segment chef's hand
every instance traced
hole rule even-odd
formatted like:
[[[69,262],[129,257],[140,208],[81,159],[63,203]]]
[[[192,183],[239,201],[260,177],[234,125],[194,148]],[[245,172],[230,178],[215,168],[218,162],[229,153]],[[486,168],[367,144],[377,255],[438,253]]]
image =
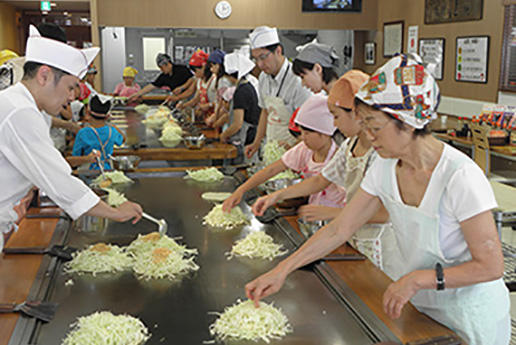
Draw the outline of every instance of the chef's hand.
[[[416,294],[418,290],[415,277],[418,271],[415,271],[404,276],[397,281],[390,284],[387,289],[383,297],[383,304],[384,312],[392,319],[396,319],[400,317],[402,309],[407,302]]]
[[[247,158],[250,158],[257,152],[259,148],[259,144],[252,143],[252,144],[245,146],[244,152]]]
[[[278,196],[277,192],[273,192],[275,193],[258,198],[254,204],[253,203],[252,210],[253,214],[257,216],[262,216],[267,209],[278,202]]]
[[[236,206],[240,203],[243,196],[243,192],[242,192],[237,189],[236,191],[232,193],[232,195],[223,202],[222,209],[225,212],[229,212]]]
[[[38,189],[35,187],[33,187],[20,201],[18,204],[13,207],[14,210],[17,214],[18,218],[15,224],[19,224],[26,214],[30,204],[34,196],[34,192]]]
[[[279,291],[283,285],[287,275],[280,270],[277,265],[275,268],[268,272],[262,275],[256,279],[246,284],[245,288],[246,292],[246,296],[250,299],[254,301],[255,307],[259,307],[259,303],[260,299],[262,299]]]
[[[298,213],[301,217],[308,221],[327,220],[335,218],[341,210],[340,208],[329,207],[325,206],[315,205],[308,204],[310,205],[304,205],[299,208]]]
[[[116,218],[117,221],[124,222],[133,219],[132,224],[136,223],[141,219],[143,211],[142,207],[138,204],[130,201],[127,201],[122,204],[116,208],[118,212],[118,216]]]

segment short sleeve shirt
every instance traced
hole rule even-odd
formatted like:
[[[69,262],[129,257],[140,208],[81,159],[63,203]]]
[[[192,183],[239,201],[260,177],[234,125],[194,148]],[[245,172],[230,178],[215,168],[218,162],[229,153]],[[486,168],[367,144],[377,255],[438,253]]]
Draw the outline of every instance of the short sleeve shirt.
[[[156,87],[160,88],[165,86],[170,88],[170,90],[174,90],[177,87],[182,85],[188,81],[193,75],[191,71],[185,66],[176,64],[173,64],[172,75],[168,74],[161,73],[157,78],[152,84]]]
[[[102,153],[101,145],[96,134],[95,133],[93,128],[89,127],[85,127],[80,130],[77,135],[75,141],[72,154],[74,156],[84,156],[90,154],[93,149],[97,150]],[[105,145],[104,148],[107,155],[111,155],[113,152],[114,145],[121,145],[123,142],[123,137],[113,126],[104,126],[99,128],[95,128],[102,141]],[[102,154],[102,159],[104,162],[104,169],[111,169],[107,159]],[[99,169],[98,164],[93,162],[90,168],[93,169]]]
[[[240,109],[244,110],[244,120],[248,123],[257,126],[259,121],[259,118],[261,110],[258,105],[258,99],[256,91],[250,82],[246,82],[237,86],[236,90],[233,97],[233,109]]]

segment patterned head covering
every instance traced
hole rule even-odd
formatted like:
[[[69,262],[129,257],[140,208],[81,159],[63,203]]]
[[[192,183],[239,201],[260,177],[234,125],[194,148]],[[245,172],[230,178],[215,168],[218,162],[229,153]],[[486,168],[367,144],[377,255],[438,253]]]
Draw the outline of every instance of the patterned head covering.
[[[377,109],[387,113],[417,129],[421,129],[432,120],[437,117],[436,110],[439,104],[440,98],[440,94],[438,86],[435,80],[429,71],[423,66],[421,58],[414,54],[408,55],[402,54],[392,58],[372,75],[368,82],[363,85],[356,96],[365,103],[372,106]]]
[[[130,77],[134,78],[138,72],[135,68],[128,66],[123,69],[123,77]]]

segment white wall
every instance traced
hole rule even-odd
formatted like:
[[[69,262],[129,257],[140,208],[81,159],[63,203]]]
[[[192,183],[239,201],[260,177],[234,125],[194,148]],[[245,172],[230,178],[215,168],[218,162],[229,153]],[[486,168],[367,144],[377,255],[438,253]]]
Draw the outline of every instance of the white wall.
[[[121,27],[107,27],[101,29],[101,42],[102,64],[102,76],[103,88],[102,92],[107,93],[112,93],[117,83],[122,82],[122,76],[123,70],[126,64],[125,53],[125,28]]]

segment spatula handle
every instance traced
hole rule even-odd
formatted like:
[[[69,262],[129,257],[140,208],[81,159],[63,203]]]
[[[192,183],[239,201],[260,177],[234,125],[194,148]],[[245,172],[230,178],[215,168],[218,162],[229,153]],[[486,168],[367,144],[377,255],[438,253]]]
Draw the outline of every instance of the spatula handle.
[[[17,305],[16,303],[0,303],[0,313],[10,313],[15,312],[15,309]]]
[[[46,248],[37,247],[33,247],[21,248],[9,247],[11,248],[5,248],[4,247],[3,252],[7,254],[44,254],[46,250]]]

